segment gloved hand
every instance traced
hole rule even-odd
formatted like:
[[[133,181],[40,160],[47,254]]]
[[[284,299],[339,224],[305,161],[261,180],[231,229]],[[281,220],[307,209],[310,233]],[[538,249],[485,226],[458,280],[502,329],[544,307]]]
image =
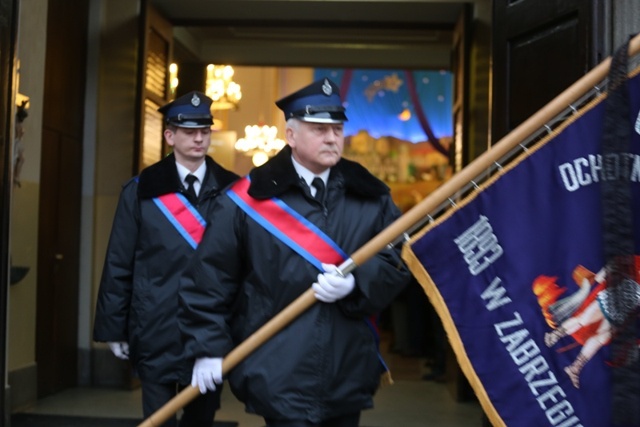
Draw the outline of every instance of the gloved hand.
[[[355,286],[355,277],[350,273],[344,277],[338,274],[338,269],[335,265],[327,264],[321,264],[326,273],[318,274],[317,282],[312,284],[312,288],[315,292],[315,297],[320,301],[327,303],[332,303],[343,298],[352,292]]]
[[[122,360],[129,360],[129,346],[127,342],[107,342],[113,354],[118,358]]]
[[[204,357],[196,359],[193,370],[191,385],[199,388],[201,393],[206,394],[207,390],[214,391],[216,390],[216,384],[222,384],[222,358],[214,358]]]

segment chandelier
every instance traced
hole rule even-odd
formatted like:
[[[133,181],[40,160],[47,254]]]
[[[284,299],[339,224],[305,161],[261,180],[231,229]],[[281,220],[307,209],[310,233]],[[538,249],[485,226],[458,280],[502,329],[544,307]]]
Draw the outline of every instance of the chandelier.
[[[259,166],[266,162],[269,158],[280,150],[285,146],[285,141],[276,137],[278,130],[275,126],[259,125],[249,125],[245,127],[245,137],[237,140],[235,144],[235,149],[252,157],[252,161],[255,166]]]
[[[233,68],[228,65],[219,65],[209,64],[207,67],[205,94],[213,100],[211,107],[212,110],[218,110],[235,109],[242,96],[241,87],[237,83],[233,82],[232,78],[234,74]]]

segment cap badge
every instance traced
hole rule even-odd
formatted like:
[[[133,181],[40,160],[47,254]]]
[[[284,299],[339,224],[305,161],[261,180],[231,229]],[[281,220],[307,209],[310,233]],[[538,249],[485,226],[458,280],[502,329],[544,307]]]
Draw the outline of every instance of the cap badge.
[[[194,94],[191,100],[191,102],[192,106],[197,107],[199,106],[201,101],[197,94]]]
[[[325,95],[330,96],[332,93],[332,88],[328,80],[326,78],[322,86],[322,90]]]

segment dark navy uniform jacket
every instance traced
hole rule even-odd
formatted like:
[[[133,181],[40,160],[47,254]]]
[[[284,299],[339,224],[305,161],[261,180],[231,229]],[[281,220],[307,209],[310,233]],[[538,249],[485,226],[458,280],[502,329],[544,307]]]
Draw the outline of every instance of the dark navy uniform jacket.
[[[177,320],[179,279],[185,267],[196,251],[178,232],[154,202],[152,198],[169,193],[186,193],[177,173],[175,157],[171,154],[159,162],[143,170],[139,176],[128,181],[123,187],[119,200],[108,245],[98,296],[94,328],[94,339],[101,342],[126,341],[130,344],[130,359],[141,379],[158,383],[177,382],[190,384],[193,362],[185,360]],[[200,191],[197,209],[204,218],[208,218],[214,200],[224,188],[237,179],[237,175],[226,170],[207,157],[207,175]]]
[[[333,304],[318,302],[232,370],[229,379],[233,392],[245,404],[248,411],[266,417],[318,421],[372,407],[372,397],[378,387],[382,371],[375,338],[365,319],[383,310],[408,283],[410,275],[395,249],[384,249],[354,271],[356,288],[352,294]],[[180,291],[181,309],[179,318],[188,357],[223,356],[292,302],[314,283],[320,271],[244,213],[228,196],[217,198],[212,214],[216,219],[207,232],[194,260],[185,272]],[[388,187],[358,164],[342,158],[332,169],[327,186],[325,206],[312,198],[306,185],[298,176],[291,161],[291,149],[287,146],[266,164],[251,171],[249,195],[258,199],[277,197],[322,230],[348,254],[355,252],[397,218],[400,213],[392,201]]]

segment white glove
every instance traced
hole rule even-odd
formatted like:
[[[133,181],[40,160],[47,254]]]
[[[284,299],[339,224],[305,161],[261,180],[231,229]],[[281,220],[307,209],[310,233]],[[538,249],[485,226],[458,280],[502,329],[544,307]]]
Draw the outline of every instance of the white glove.
[[[113,354],[118,358],[122,360],[129,360],[129,346],[127,342],[107,342]]]
[[[327,264],[321,264],[326,273],[318,274],[317,282],[312,284],[312,288],[315,292],[315,297],[320,301],[327,303],[332,303],[343,298],[352,292],[355,286],[355,277],[350,273],[344,277],[338,273],[338,269],[335,265]]]
[[[216,391],[216,384],[222,384],[222,358],[211,358],[205,357],[196,359],[193,370],[191,385],[199,388],[201,393],[204,394],[208,391]]]

